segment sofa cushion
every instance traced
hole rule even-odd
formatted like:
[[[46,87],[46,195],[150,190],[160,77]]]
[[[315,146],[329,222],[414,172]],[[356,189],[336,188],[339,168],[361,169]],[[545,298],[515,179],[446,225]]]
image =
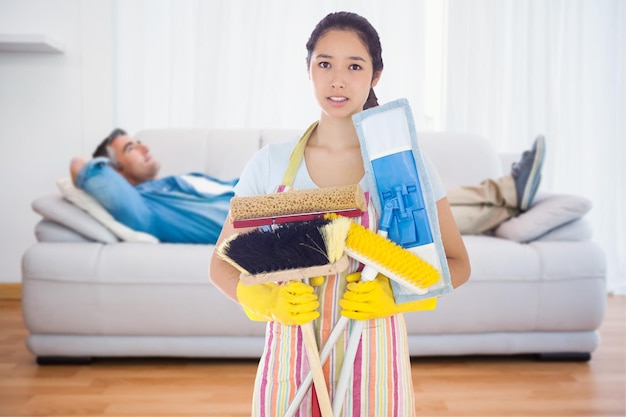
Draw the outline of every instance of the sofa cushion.
[[[495,231],[496,236],[518,242],[529,242],[549,232],[554,229],[580,218],[586,214],[591,208],[591,201],[583,197],[563,194],[545,194],[543,195],[538,195],[534,203],[529,210],[501,224]]]
[[[70,178],[61,178],[56,182],[65,199],[69,201],[91,215],[120,239],[124,241],[146,243],[159,243],[158,239],[150,234],[133,230],[115,220],[111,214],[99,204],[100,203],[84,191],[75,187]]]
[[[567,223],[555,228],[533,240],[535,241],[587,241],[591,240],[593,233],[590,223],[584,218],[581,218]]]
[[[50,194],[35,199],[32,203],[32,209],[46,219],[66,227],[93,241],[105,243],[117,243],[119,240],[112,232],[86,212],[71,203],[58,194]],[[42,234],[37,234],[37,238],[46,240],[49,234],[44,233]]]
[[[35,235],[38,242],[93,242],[93,239],[90,239],[74,230],[54,221],[50,220],[44,218],[37,223],[35,227]],[[117,241],[116,237],[111,235],[113,241]]]

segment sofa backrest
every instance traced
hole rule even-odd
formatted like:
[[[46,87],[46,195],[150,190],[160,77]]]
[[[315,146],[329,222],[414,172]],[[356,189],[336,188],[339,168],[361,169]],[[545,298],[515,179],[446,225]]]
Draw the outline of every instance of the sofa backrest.
[[[503,175],[502,163],[499,155],[491,143],[482,137],[474,135],[445,132],[418,132],[418,142],[422,152],[430,157],[437,169],[446,187],[453,187],[463,185],[475,185],[487,178],[497,178]]]
[[[297,138],[303,131],[296,129],[267,129],[263,130],[247,129],[151,129],[138,132],[134,137],[147,145],[155,158],[162,163],[161,175],[169,175],[193,172],[204,172],[217,178],[230,179],[238,177],[247,162],[259,148],[268,144]],[[418,140],[421,150],[434,162],[444,183],[448,187],[470,184],[476,184],[486,178],[496,178],[502,175],[502,165],[499,156],[491,144],[485,139],[478,136],[445,132],[418,132]]]
[[[148,146],[155,159],[161,162],[161,168],[160,175],[163,176],[193,172],[204,172],[215,177],[227,180],[238,177],[245,163],[259,147],[259,135],[258,130],[249,129],[226,129],[222,130],[202,129],[155,129],[139,131],[134,137]]]

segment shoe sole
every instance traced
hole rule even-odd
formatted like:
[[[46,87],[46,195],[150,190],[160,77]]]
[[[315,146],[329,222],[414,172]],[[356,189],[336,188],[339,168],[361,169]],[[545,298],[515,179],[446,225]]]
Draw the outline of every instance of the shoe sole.
[[[540,135],[537,139],[535,155],[539,155],[540,157],[534,159],[532,168],[522,195],[522,201],[520,205],[520,210],[526,211],[532,202],[529,197],[532,195],[534,196],[539,185],[540,175],[538,175],[541,169],[545,156],[545,138]]]

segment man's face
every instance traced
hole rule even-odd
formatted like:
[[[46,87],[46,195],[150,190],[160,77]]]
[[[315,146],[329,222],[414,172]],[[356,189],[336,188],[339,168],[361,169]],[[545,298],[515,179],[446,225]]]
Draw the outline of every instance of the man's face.
[[[122,135],[114,139],[111,144],[116,159],[119,165],[114,168],[133,185],[136,185],[152,179],[155,179],[160,168],[160,163],[152,158],[147,146],[127,135]]]

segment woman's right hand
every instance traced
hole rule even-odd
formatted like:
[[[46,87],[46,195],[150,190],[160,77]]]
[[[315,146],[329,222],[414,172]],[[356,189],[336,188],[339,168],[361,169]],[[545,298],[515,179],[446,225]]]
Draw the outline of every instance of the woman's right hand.
[[[300,325],[308,323],[318,318],[320,314],[317,310],[319,306],[319,302],[312,286],[300,281],[289,281],[281,285],[276,283],[269,283],[249,285],[245,285],[240,282],[237,287],[237,298],[247,316],[253,321],[276,321],[288,325]]]

